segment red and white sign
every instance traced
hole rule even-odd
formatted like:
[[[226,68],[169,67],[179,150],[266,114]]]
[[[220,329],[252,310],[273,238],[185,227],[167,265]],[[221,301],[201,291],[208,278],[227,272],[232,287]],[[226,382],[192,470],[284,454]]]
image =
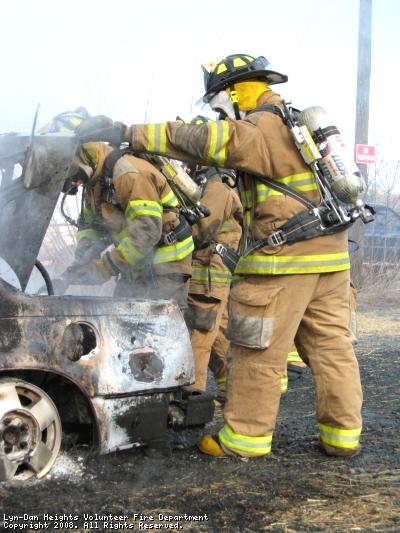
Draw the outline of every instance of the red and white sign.
[[[356,162],[358,163],[362,163],[366,164],[375,163],[375,147],[370,145],[357,144],[356,147]]]

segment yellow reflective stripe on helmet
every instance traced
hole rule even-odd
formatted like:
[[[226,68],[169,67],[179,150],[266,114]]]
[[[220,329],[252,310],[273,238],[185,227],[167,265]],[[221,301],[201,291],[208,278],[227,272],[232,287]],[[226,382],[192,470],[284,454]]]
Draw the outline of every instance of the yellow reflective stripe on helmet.
[[[348,252],[342,252],[331,254],[303,256],[281,256],[253,255],[246,257],[241,257],[238,265],[234,274],[292,274],[333,272],[347,270],[350,268],[350,261]]]
[[[227,143],[229,136],[229,124],[225,121],[220,121],[212,122],[209,124],[210,132],[210,147],[207,156],[207,165],[211,166],[215,166],[224,167],[226,159],[226,149]]]
[[[289,377],[285,376],[281,378],[281,393],[283,393],[287,391],[288,385],[288,378]]]
[[[69,119],[70,123],[75,126],[75,127],[80,125],[82,121],[83,117],[83,115],[82,113],[78,113],[74,118],[74,116]]]
[[[177,242],[171,245],[159,247],[156,252],[153,262],[154,264],[158,264],[181,260],[191,253],[194,249],[194,244],[191,236],[181,242]]]
[[[359,443],[359,439],[362,429],[362,428],[353,429],[353,430],[340,429],[327,426],[322,424],[318,424],[320,432],[321,440],[327,444],[337,447],[342,448],[354,448],[358,447]]]
[[[216,269],[205,267],[193,266],[192,281],[209,282],[207,281],[211,280],[211,282],[220,283],[230,284],[232,279],[232,275],[228,269],[224,270]]]
[[[136,201],[130,201],[127,205],[125,212],[125,219],[129,222],[139,216],[152,216],[158,218],[162,218],[162,208],[158,202],[147,200],[138,200]]]
[[[219,64],[216,70],[216,74],[220,74],[226,71],[227,69],[226,65],[223,63]]]
[[[166,132],[167,123],[165,121],[164,123],[154,124],[148,124],[148,148],[149,152],[164,155],[166,152],[167,137]]]
[[[179,206],[179,203],[173,191],[170,191],[168,194],[161,198],[161,202],[163,206],[168,207],[175,207]]]
[[[133,245],[129,237],[124,237],[120,242],[117,249],[121,254],[127,263],[133,265],[140,261],[144,257]]]
[[[301,363],[303,362],[298,353],[297,350],[296,351],[292,351],[288,353],[287,362],[288,363],[300,362]]]
[[[235,450],[239,450],[255,454],[264,455],[270,453],[272,442],[272,435],[270,435],[259,437],[250,437],[241,435],[234,433],[230,426],[226,424],[220,431],[218,435],[220,442],[229,448]]]
[[[232,230],[232,219],[226,219],[224,223],[221,226],[218,231],[218,233],[224,233],[228,232]]]
[[[81,239],[86,238],[93,241],[98,241],[101,239],[102,233],[90,228],[86,228],[88,229],[83,229],[78,231],[76,234],[76,239],[78,243]]]
[[[239,57],[237,57],[233,59],[233,66],[237,68],[237,67],[246,66],[247,63],[242,59]]]

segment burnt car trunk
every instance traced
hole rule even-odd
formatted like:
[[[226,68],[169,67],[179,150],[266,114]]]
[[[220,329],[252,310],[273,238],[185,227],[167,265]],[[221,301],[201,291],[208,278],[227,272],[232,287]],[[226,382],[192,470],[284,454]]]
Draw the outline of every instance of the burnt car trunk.
[[[214,405],[212,396],[187,388],[194,380],[194,362],[188,331],[178,305],[173,300],[155,301],[124,298],[27,295],[0,278],[0,480],[44,475],[55,461],[60,445],[63,419],[70,420],[67,404],[87,405],[87,416],[80,412],[79,421],[88,418],[93,425],[97,448],[100,453],[137,446],[164,437],[169,425],[177,429],[204,424],[213,419]],[[74,134],[55,134],[42,136],[0,136],[0,161],[2,170],[2,183],[0,187],[0,257],[16,275],[24,291],[27,284],[78,144]],[[11,172],[16,163],[23,167],[22,175],[16,178]],[[78,393],[85,401],[75,402]]]

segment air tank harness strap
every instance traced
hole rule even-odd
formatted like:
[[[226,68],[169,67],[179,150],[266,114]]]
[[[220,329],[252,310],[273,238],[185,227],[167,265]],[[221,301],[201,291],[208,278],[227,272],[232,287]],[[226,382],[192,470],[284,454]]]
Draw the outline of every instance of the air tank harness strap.
[[[321,227],[321,221],[319,216],[315,214],[313,210],[302,210],[279,228],[279,230],[269,236],[269,237],[261,239],[255,242],[245,250],[244,257],[246,257],[256,251],[265,246],[277,247],[283,244],[293,244],[296,242],[313,238],[326,233]]]
[[[325,227],[324,222],[329,223],[323,219],[323,209],[319,208],[315,204],[299,193],[285,185],[277,182],[268,178],[262,178],[258,176],[252,175],[252,178],[260,181],[272,189],[292,197],[307,207],[307,209],[299,212],[286,222],[274,233],[267,237],[254,242],[253,244],[247,247],[243,255],[245,257],[266,246],[276,247],[285,244],[293,244],[299,241],[311,239],[321,235],[325,235],[343,231],[347,229],[350,224],[345,224],[329,228]]]
[[[220,256],[223,263],[229,270],[232,275],[233,275],[239,261],[240,257],[239,253],[231,248],[225,245],[220,243],[216,243],[216,241],[214,241],[216,244],[215,248],[211,252],[216,253]]]
[[[132,154],[132,150],[128,147],[126,148],[119,148],[115,149],[106,157],[104,162],[102,174],[100,178],[100,183],[103,196],[107,202],[110,202],[115,205],[119,204],[118,200],[115,193],[113,181],[113,176],[114,168],[118,160],[122,157],[127,154]]]
[[[183,214],[179,214],[179,224],[172,230],[163,237],[161,239],[158,243],[158,246],[171,245],[177,242],[181,242],[190,237],[193,232],[192,228],[188,222]]]
[[[277,105],[273,104],[268,104],[256,108],[248,112],[247,115],[248,116],[251,114],[259,112],[270,112],[279,116],[283,120],[286,125],[287,121],[287,117],[283,109]]]

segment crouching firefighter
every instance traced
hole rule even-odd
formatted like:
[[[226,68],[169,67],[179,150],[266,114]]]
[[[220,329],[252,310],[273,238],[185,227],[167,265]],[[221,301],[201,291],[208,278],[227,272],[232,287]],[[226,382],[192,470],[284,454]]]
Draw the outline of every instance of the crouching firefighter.
[[[155,299],[174,299],[182,310],[187,307],[187,289],[192,270],[191,257],[193,248],[192,229],[185,217],[180,214],[178,201],[163,175],[149,162],[132,154],[128,149],[113,148],[103,142],[83,143],[64,187],[64,194],[75,194],[79,185],[83,186],[82,211],[78,220],[76,260],[55,282],[55,292],[62,295],[69,285],[100,285],[114,277],[116,281],[115,296]]]

